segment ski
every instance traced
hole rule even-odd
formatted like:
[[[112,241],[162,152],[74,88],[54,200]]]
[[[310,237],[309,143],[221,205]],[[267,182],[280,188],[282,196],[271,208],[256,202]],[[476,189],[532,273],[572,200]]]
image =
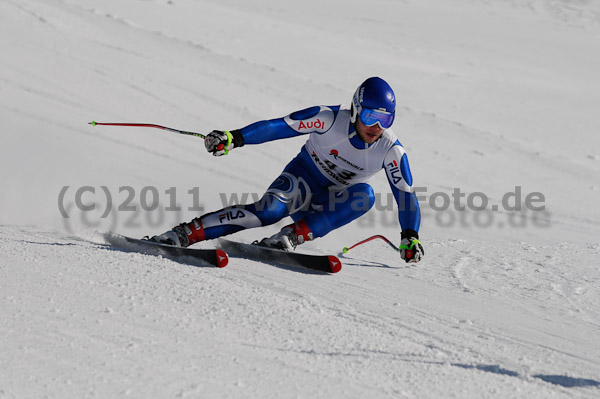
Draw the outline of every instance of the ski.
[[[163,256],[178,261],[189,264],[197,264],[204,265],[209,264],[221,268],[227,266],[228,262],[228,254],[221,249],[197,249],[176,247],[150,241],[146,240],[137,239],[113,233],[108,233],[103,236],[109,244],[116,247],[124,249],[156,256]]]
[[[342,264],[338,258],[334,256],[322,255],[314,255],[301,253],[291,252],[259,246],[254,244],[249,244],[232,241],[220,238],[218,241],[218,246],[227,252],[230,256],[243,258],[293,267],[302,267],[322,272],[331,273],[336,273],[341,270]]]

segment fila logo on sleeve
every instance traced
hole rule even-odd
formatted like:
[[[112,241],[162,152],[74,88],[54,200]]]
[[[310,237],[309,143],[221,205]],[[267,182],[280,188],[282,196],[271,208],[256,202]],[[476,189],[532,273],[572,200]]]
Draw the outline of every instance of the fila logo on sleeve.
[[[394,184],[397,185],[402,179],[402,173],[399,166],[397,161],[394,158],[394,160],[386,165],[386,167],[391,178]]]

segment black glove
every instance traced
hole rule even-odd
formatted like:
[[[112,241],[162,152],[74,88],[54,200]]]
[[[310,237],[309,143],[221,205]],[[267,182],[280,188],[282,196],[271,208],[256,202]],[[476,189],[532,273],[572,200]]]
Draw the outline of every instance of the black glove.
[[[423,258],[424,254],[424,250],[422,245],[418,238],[419,237],[417,232],[411,229],[408,229],[401,232],[401,244],[399,248],[400,256],[408,263],[417,263]]]
[[[206,136],[204,140],[206,149],[215,156],[219,156],[226,155],[234,148],[242,147],[244,144],[244,140],[240,130],[226,131],[214,130]]]

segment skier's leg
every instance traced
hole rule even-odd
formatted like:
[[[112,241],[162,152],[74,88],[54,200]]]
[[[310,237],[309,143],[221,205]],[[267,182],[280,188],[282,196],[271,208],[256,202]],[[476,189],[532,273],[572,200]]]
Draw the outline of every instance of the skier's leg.
[[[366,183],[360,183],[339,192],[323,193],[320,199],[318,194],[312,204],[321,209],[297,212],[291,215],[295,223],[283,227],[280,232],[268,238],[263,239],[260,244],[265,246],[287,250],[293,250],[298,245],[318,237],[322,237],[334,230],[352,221],[365,214],[374,205],[375,195],[372,187]],[[327,195],[327,200],[322,199]]]
[[[292,218],[298,223],[304,222],[313,234],[313,238],[322,237],[330,232],[347,224],[363,215],[372,208],[375,202],[375,194],[372,186],[366,183],[359,183],[337,193],[329,193],[328,201],[324,204],[322,210],[310,211],[303,214],[292,215]]]
[[[198,242],[231,234],[245,229],[270,225],[275,223],[292,213],[296,212],[310,203],[311,195],[311,189],[305,179],[301,176],[303,167],[296,157],[286,167],[283,172],[269,187],[261,199],[255,203],[226,208],[206,214],[187,223],[182,224],[158,236],[153,236],[151,240],[178,246],[186,247]]]
[[[270,186],[260,200],[252,204],[235,206],[207,214],[195,219],[201,228],[196,234],[192,234],[189,245],[199,241],[216,238],[234,233],[244,229],[272,225],[310,202],[311,192],[305,181],[289,172],[284,171]]]

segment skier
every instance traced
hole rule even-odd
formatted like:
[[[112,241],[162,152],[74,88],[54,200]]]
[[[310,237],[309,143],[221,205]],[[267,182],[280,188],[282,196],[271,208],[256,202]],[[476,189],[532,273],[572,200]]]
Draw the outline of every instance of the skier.
[[[150,239],[165,244],[186,247],[198,242],[234,233],[244,229],[270,225],[289,215],[295,222],[284,227],[276,234],[256,243],[263,246],[293,251],[297,245],[323,236],[363,215],[375,204],[374,189],[366,182],[380,170],[384,168],[398,206],[401,237],[400,256],[407,262],[419,262],[425,253],[419,240],[420,210],[417,198],[412,188],[413,181],[404,148],[390,129],[394,121],[396,100],[392,88],[382,78],[372,77],[363,82],[356,90],[349,110],[339,106],[316,106],[293,113],[283,118],[256,122],[241,129],[229,131],[214,130],[205,137],[205,148],[215,156],[221,156],[245,145],[250,145],[307,134],[309,138],[298,155],[287,165],[258,202],[226,208],[201,216]]]

